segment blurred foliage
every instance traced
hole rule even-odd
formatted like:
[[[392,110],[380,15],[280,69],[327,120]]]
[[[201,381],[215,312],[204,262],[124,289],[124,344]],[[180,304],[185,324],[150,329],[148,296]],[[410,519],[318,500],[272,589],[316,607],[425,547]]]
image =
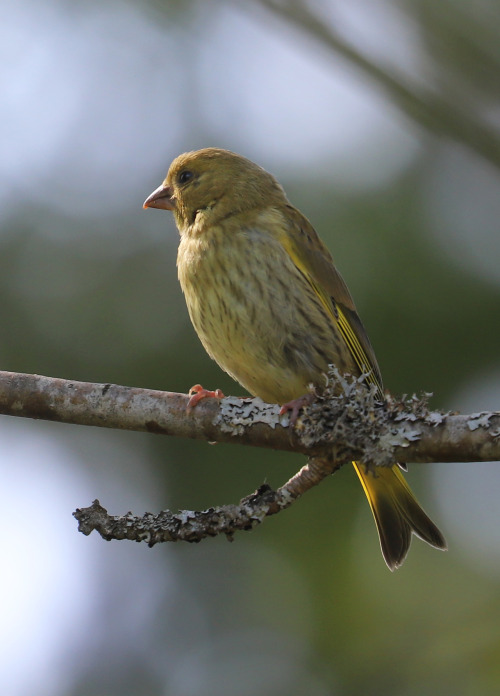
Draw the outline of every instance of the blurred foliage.
[[[382,562],[368,507],[353,473],[346,468],[287,511],[229,545],[221,538],[196,547],[155,549],[149,554],[105,544],[97,563],[99,619],[109,634],[94,651],[86,646],[64,693],[75,695],[193,694],[359,694],[491,694],[499,692],[499,558],[476,568],[473,546],[480,550],[481,531],[476,525],[467,544],[459,538],[452,518],[443,520],[439,501],[446,491],[430,487],[429,469],[413,467],[409,479],[450,540],[450,553],[441,555],[415,541],[405,568],[391,576]],[[397,111],[416,146],[413,156],[391,176],[370,187],[342,177],[345,160],[337,161],[326,148],[319,160],[274,168],[292,200],[311,220],[332,251],[355,299],[379,359],[386,387],[396,394],[433,390],[435,407],[459,408],[458,394],[473,394],[476,380],[499,369],[500,280],[483,271],[480,230],[460,219],[476,254],[461,252],[463,238],[441,237],[440,227],[452,228],[454,204],[469,198],[469,178],[479,169],[498,193],[499,133],[500,11],[496,2],[356,1],[351,19],[343,24],[348,2],[256,2],[237,5],[244,26],[261,27],[326,67],[333,65],[379,94]],[[122,210],[74,211],[55,204],[51,180],[26,178],[39,194],[3,216],[0,259],[1,369],[178,391],[198,382],[238,395],[242,391],[206,355],[189,323],[175,271],[177,232],[169,215],[139,209],[143,199],[159,183],[170,162],[166,158],[162,171],[155,164]],[[46,433],[78,452],[88,450],[93,439],[129,448],[145,478],[151,477],[161,506],[197,509],[238,500],[265,480],[278,486],[303,464],[301,456],[119,433],[77,435],[48,423]],[[141,4],[140,10],[164,36],[166,52],[175,46],[151,90],[172,90],[185,108],[175,130],[164,114],[165,130],[152,133],[151,158],[160,146],[171,155],[211,143],[258,158],[245,144],[246,133],[237,121],[224,138],[207,115],[200,62],[217,26],[230,32],[224,2],[156,2]],[[138,636],[121,617],[131,598],[109,590],[127,580],[112,566],[117,553],[124,553],[123,568],[138,568],[142,582],[158,558],[177,579],[149,597],[153,607]],[[131,475],[119,450],[113,458],[107,449],[105,462],[84,470],[99,496],[115,490],[116,514],[127,511],[142,474]],[[386,32],[407,26],[418,48],[418,59],[404,70]],[[221,113],[230,108],[234,84],[217,81]],[[363,39],[368,26],[380,44],[372,54]],[[462,153],[459,172],[446,164],[450,150]],[[130,174],[115,165],[116,195]],[[440,185],[448,193],[440,208],[432,196]],[[280,113],[279,85],[274,100],[262,107]],[[83,151],[91,133],[75,131],[68,140],[81,138]],[[470,196],[470,209],[489,210],[479,198]],[[132,6],[115,2],[116,20]],[[363,179],[363,152],[352,153]],[[486,221],[496,233],[499,219],[490,214]],[[309,124],[296,122],[297,141]],[[62,16],[69,8],[54,2],[54,12]],[[254,54],[240,80],[249,80]],[[137,646],[143,639],[149,645],[147,657]],[[75,540],[76,552],[91,540]],[[147,123],[127,137],[139,138]],[[500,255],[500,235],[492,247]],[[71,166],[85,169],[77,157]],[[74,507],[91,501],[74,499]]]

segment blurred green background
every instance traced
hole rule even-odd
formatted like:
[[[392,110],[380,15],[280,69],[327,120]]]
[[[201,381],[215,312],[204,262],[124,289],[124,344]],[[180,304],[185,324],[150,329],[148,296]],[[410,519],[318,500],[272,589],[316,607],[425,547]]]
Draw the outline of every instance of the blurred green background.
[[[1,369],[186,392],[196,381],[237,395],[242,392],[205,354],[190,324],[176,277],[177,234],[170,214],[140,209],[144,198],[162,181],[171,160],[180,152],[212,145],[236,150],[273,172],[326,241],[352,291],[377,354],[387,388],[397,394],[432,390],[434,407],[468,411],[500,408],[500,90],[500,7],[495,1],[343,0],[315,3],[195,1],[124,2],[8,0],[2,7],[0,72],[2,83],[0,186],[0,353]],[[352,469],[345,468],[290,509],[229,545],[222,537],[198,545],[146,547],[79,535],[70,512],[97,497],[114,514],[184,508],[197,509],[239,500],[265,480],[279,486],[304,463],[300,456],[3,417],[0,421],[2,600],[0,684],[5,696],[160,696],[346,695],[497,694],[500,689],[500,473],[496,463],[412,466],[408,477],[423,504],[445,533],[451,550],[443,555],[416,541],[403,568],[392,575],[383,564],[370,511]]]

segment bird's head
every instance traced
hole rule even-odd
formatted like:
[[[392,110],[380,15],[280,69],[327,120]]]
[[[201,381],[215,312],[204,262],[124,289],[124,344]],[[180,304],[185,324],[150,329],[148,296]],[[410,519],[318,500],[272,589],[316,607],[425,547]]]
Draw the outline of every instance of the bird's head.
[[[277,203],[282,203],[285,199],[283,190],[275,178],[263,169],[246,158],[226,150],[215,148],[207,148],[197,151],[185,153],[177,157],[172,163],[164,182],[144,201],[144,208],[159,208],[173,211],[180,231],[194,224],[200,214],[207,223],[215,224],[227,216]]]

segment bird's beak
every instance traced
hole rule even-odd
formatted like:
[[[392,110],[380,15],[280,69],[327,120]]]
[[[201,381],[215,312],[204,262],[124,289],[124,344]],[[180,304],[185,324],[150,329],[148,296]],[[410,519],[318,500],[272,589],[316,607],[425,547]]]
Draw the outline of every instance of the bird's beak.
[[[143,209],[154,208],[168,210],[174,210],[175,206],[175,201],[173,198],[173,189],[169,186],[162,184],[148,196],[143,205]]]

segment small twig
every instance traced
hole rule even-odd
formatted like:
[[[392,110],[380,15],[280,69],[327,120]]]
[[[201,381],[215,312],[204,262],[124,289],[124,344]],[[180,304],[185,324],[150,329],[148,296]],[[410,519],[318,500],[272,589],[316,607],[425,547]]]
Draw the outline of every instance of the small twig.
[[[262,522],[267,516],[275,514],[288,507],[305,492],[316,485],[336,468],[328,461],[312,459],[283,486],[275,491],[265,484],[252,494],[242,499],[238,505],[228,505],[210,508],[203,511],[191,511],[185,510],[174,513],[167,510],[157,514],[147,513],[140,517],[130,512],[122,516],[112,516],[95,499],[90,507],[78,509],[72,514],[78,521],[78,530],[87,536],[95,529],[105,541],[126,539],[138,542],[144,541],[151,547],[158,543],[179,541],[198,542],[205,538],[225,534],[231,542],[236,531],[249,531]]]
[[[157,514],[145,513],[142,517],[134,515],[130,512],[123,516],[111,516],[96,499],[90,507],[76,510],[73,514],[79,523],[78,530],[87,536],[95,529],[106,541],[127,539],[139,542],[144,541],[151,547],[160,542],[177,541],[198,542],[207,537],[225,534],[230,538],[237,530],[249,530],[262,521],[272,508],[281,509],[278,494],[267,486],[261,486],[255,493],[240,501],[239,505],[229,505],[211,508],[204,511],[189,511],[185,510],[174,513],[165,510]]]

